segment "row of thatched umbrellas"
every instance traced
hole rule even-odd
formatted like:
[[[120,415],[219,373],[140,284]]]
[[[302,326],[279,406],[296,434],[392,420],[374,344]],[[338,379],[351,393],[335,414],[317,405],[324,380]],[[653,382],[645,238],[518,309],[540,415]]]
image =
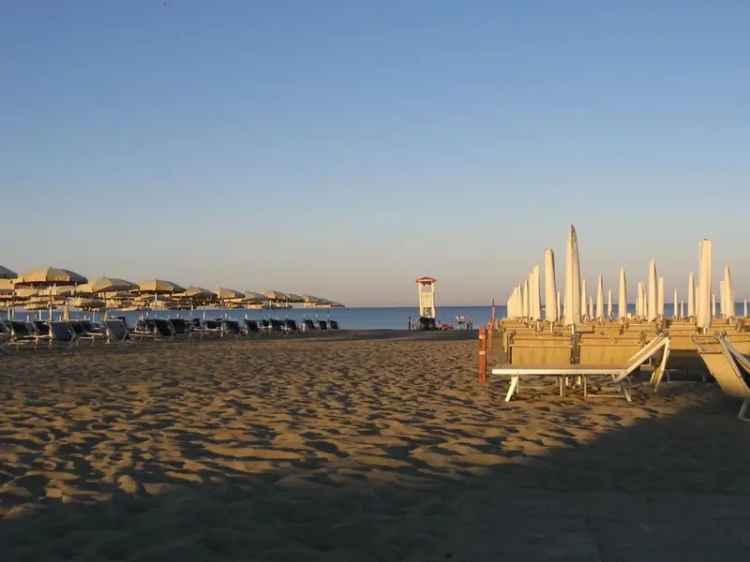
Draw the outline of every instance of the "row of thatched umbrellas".
[[[154,279],[136,283],[117,278],[102,277],[90,282],[83,276],[70,270],[52,267],[34,270],[20,275],[0,265],[0,298],[12,306],[20,304],[27,309],[55,308],[68,305],[79,308],[181,308],[208,305],[215,305],[239,308],[249,306],[283,306],[298,304],[306,306],[337,307],[342,305],[324,298],[308,295],[301,295],[274,290],[258,291],[241,291],[225,288],[212,291],[199,287],[183,287],[170,281]]]

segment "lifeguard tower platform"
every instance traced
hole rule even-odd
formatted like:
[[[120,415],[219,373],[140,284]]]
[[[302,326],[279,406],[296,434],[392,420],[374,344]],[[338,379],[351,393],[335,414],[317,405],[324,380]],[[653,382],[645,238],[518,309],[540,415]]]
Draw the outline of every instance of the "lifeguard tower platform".
[[[419,328],[423,330],[437,329],[436,323],[437,315],[435,292],[437,279],[427,276],[416,278],[418,293],[419,323]]]

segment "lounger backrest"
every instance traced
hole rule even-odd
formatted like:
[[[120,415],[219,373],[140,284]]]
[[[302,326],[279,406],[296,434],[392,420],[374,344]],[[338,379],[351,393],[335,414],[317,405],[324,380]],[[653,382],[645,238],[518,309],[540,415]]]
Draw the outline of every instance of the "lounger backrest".
[[[257,322],[253,320],[245,319],[245,323],[248,331],[251,332],[258,332],[259,328]]]
[[[521,367],[553,367],[571,365],[573,345],[571,336],[548,336],[520,337],[514,335],[509,345],[510,350],[509,359],[511,365]]]
[[[126,326],[124,322],[120,320],[106,320],[105,324],[108,336],[112,340],[117,341],[121,341],[126,339],[128,335],[128,331]]]
[[[312,320],[307,319],[303,321],[303,322],[306,328],[311,330],[316,328]]]
[[[75,341],[76,335],[71,325],[67,322],[52,322],[49,326],[50,330],[50,334],[53,340],[65,343]]]
[[[13,337],[17,338],[21,338],[30,337],[32,334],[30,327],[24,322],[12,321],[9,323]]]
[[[628,362],[643,346],[640,338],[636,338],[623,336],[617,337],[609,337],[597,335],[585,335],[580,338],[579,359],[579,365],[586,365],[609,366],[616,368],[620,368],[628,364]]]
[[[338,330],[339,328],[339,326],[338,321],[334,320],[330,320],[329,322],[330,324],[330,328],[334,330]],[[295,330],[296,328],[296,323],[295,325]]]
[[[750,354],[750,333],[744,332],[737,332],[735,333],[727,333],[726,338],[731,344],[734,349],[738,352],[742,354],[746,355]]]
[[[165,337],[171,337],[175,334],[171,324],[168,320],[158,319],[154,319],[154,325],[156,333],[160,336]]]
[[[670,342],[665,336],[660,335],[655,337],[628,359],[622,373],[615,378],[615,382],[619,382],[636,370],[646,361],[653,357]]]

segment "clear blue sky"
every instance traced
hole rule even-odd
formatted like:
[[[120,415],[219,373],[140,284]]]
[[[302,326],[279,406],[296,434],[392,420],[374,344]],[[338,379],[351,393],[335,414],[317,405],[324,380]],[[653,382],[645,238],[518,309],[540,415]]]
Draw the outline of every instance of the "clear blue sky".
[[[740,298],[750,285],[750,2],[733,2],[229,2],[145,1],[123,2],[4,2],[0,3],[0,205],[4,233],[0,263],[17,271],[52,264],[93,276],[104,274],[137,280],[156,277],[209,287],[274,288],[322,294],[351,304],[414,304],[414,278],[425,273],[439,277],[439,300],[450,304],[486,303],[492,295],[504,302],[508,290],[550,246],[557,250],[560,273],[567,225],[577,224],[585,274],[605,273],[614,283],[619,265],[627,266],[633,288],[653,256],[667,280],[668,298],[675,283],[683,293],[688,271],[696,268],[698,240],[706,235],[714,240],[716,277],[725,260],[733,265]]]

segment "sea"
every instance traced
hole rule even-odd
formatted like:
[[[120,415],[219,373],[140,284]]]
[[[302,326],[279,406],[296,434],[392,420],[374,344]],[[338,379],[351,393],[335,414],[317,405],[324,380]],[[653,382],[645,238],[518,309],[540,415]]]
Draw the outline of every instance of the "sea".
[[[305,319],[318,320],[337,320],[341,329],[408,329],[410,319],[415,323],[419,317],[416,307],[403,307],[354,307],[323,309],[297,308],[283,309],[242,309],[228,310],[224,309],[192,310],[129,311],[125,312],[114,310],[108,312],[110,317],[123,316],[130,326],[134,326],[137,320],[144,317],[159,318],[200,318],[206,320],[225,318],[241,320],[245,318],[257,320],[268,319],[293,319],[298,322]],[[491,306],[444,306],[437,309],[437,323],[457,328],[474,327],[487,324],[491,317],[492,311]],[[18,308],[15,313],[17,319],[47,319],[47,311],[26,312]],[[103,312],[89,312],[71,311],[71,317],[102,320]],[[506,318],[506,306],[495,306],[496,318]],[[743,303],[736,303],[736,313],[738,317],[744,315]],[[665,317],[672,317],[672,305],[665,302]],[[52,313],[55,320],[60,319],[61,311]],[[629,305],[629,312],[634,313],[634,306]],[[2,311],[0,318],[4,318],[8,314]]]

